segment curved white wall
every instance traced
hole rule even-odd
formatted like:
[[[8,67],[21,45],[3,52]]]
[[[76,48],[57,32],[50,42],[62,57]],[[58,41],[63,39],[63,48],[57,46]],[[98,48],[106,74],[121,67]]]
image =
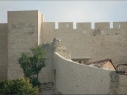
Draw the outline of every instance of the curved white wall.
[[[110,82],[111,80],[110,76],[110,72],[113,72],[111,71],[105,70],[97,68],[84,65],[79,64],[70,60],[67,60],[61,57],[58,53],[54,53],[54,61],[56,72],[56,89],[63,94],[106,94],[110,93]]]

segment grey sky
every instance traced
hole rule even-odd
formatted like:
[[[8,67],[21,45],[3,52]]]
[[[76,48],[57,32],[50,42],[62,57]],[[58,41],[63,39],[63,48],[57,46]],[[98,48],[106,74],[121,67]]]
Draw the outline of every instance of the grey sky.
[[[110,22],[123,21],[127,21],[127,1],[0,1],[0,23],[6,23],[7,21],[7,11],[24,10],[39,10],[44,16],[45,22],[93,22]]]

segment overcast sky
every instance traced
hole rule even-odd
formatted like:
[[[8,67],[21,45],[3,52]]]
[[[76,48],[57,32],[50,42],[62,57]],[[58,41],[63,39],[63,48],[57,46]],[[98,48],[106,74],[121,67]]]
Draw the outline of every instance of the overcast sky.
[[[123,21],[127,21],[127,1],[94,1],[90,0],[92,1],[0,1],[0,23],[6,23],[7,21],[7,11],[25,10],[39,10],[44,16],[45,22],[93,22],[110,22]]]

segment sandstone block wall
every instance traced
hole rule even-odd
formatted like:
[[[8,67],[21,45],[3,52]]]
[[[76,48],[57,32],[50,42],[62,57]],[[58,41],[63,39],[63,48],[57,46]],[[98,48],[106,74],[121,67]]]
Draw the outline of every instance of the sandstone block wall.
[[[39,11],[35,10],[31,11],[9,11],[8,14],[8,23],[6,24],[0,24],[0,72],[2,77],[0,78],[2,79],[8,77],[8,79],[12,79],[17,78],[20,76],[24,76],[21,69],[17,63],[17,60],[22,52],[30,52],[29,49],[37,44],[48,43],[46,42],[50,43],[54,38],[59,38],[62,40],[62,44],[68,49],[72,52],[71,53],[72,58],[76,58],[91,57],[90,62],[91,62],[108,58],[112,59],[115,66],[118,64],[127,63],[127,52],[126,54],[127,48],[127,42],[126,44],[127,38],[127,32],[126,34],[127,26],[127,22],[114,22],[113,24],[113,28],[110,28],[110,23],[108,22],[96,22],[94,25],[94,29],[91,28],[91,23],[89,22],[86,23],[82,22],[76,23],[76,29],[73,29],[73,22],[59,22],[58,25],[58,29],[55,29],[55,22],[44,22],[44,17]],[[49,68],[47,69],[49,73],[50,74],[45,74],[45,76],[49,76],[48,79],[44,79],[41,75],[43,72],[40,74],[42,82],[44,81],[42,80],[48,81],[46,80],[51,81],[52,79],[53,78],[49,78],[53,71],[52,65],[51,62],[52,63],[54,59],[52,58],[47,61],[47,65],[49,63]],[[47,57],[51,57],[50,52],[47,56],[46,54]],[[62,57],[63,55],[64,57],[64,52],[62,56],[62,53],[60,50]],[[66,58],[71,56],[65,56]],[[52,69],[51,71],[48,70]],[[66,52],[69,53],[71,52]]]
[[[42,47],[46,52],[45,59],[46,57],[45,65],[46,63],[46,67],[43,67],[40,72],[39,75],[39,80],[42,84],[43,83],[53,82],[53,72],[54,62],[53,53],[54,55],[53,49],[51,45],[52,44],[45,43],[47,44],[43,44]]]
[[[57,53],[61,54],[62,57],[66,59],[70,59],[71,61],[71,52],[64,47],[63,47],[60,39],[56,38],[55,37],[51,43],[42,44],[42,48],[46,51],[46,57],[45,55],[46,59],[46,62],[45,60],[46,67],[42,68],[42,71],[41,69],[39,76],[39,80],[42,82],[40,83],[54,82],[54,66],[55,68],[54,59],[54,52],[59,52]]]
[[[58,53],[54,53],[55,74],[54,75],[56,87],[57,90],[63,94],[107,94],[111,93],[111,87],[110,89],[111,79],[110,74],[112,71],[100,69],[99,68],[91,67],[86,65],[82,65],[77,63],[70,60],[67,60],[63,58]],[[112,94],[114,94],[113,92]]]
[[[7,65],[8,61],[7,57],[9,56],[7,56],[8,50],[8,46],[7,48],[8,44],[8,35],[7,37],[8,33],[8,24],[4,23],[5,24],[1,23],[0,24],[0,81],[4,79],[7,79],[7,73],[8,63]]]
[[[22,52],[30,52],[30,48],[33,47],[38,44],[38,16],[39,18],[38,13],[38,11],[36,10],[34,11],[9,11],[8,14],[8,30],[9,28],[8,35],[8,79],[12,79],[19,78],[21,76],[23,76],[23,74],[22,70],[19,65],[17,60],[20,56]],[[39,23],[40,25],[40,22]]]
[[[113,28],[110,28],[110,23],[108,22],[97,22],[93,25],[95,26],[94,29],[91,29],[91,24],[90,22],[86,23],[76,23],[76,29],[73,29],[73,23],[71,22],[59,22],[58,25],[58,29],[55,29],[55,23],[53,22],[43,22],[42,25],[42,41],[46,43],[46,42],[50,42],[53,38],[59,38],[62,40],[62,44],[71,51],[72,57],[72,58],[81,57],[91,57],[90,62],[92,62],[103,59],[110,58],[112,59],[115,66],[118,64],[127,63],[127,53],[125,53],[127,50],[127,45],[126,43],[127,39],[126,35],[127,37],[126,29],[127,31],[127,22],[114,22],[113,24]]]

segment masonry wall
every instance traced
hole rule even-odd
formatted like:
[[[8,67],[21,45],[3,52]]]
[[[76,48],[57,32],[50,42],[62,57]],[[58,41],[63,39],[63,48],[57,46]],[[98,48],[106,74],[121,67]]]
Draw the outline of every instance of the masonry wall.
[[[4,23],[0,23],[0,81],[4,79],[7,79],[7,69],[8,65],[6,64],[8,63],[7,56],[7,52],[8,54],[7,50],[8,46],[7,48],[8,44],[7,46],[8,42],[8,39],[7,41],[8,38],[7,39],[8,30],[8,24]]]
[[[38,11],[34,10],[36,11],[9,11],[8,14],[8,29],[9,27],[8,36],[8,79],[12,79],[19,78],[21,76],[23,76],[23,72],[19,65],[17,60],[21,55],[22,52],[30,52],[30,48],[33,47],[38,44]]]
[[[105,70],[101,69],[84,65],[79,64],[70,60],[67,60],[57,53],[54,53],[54,59],[55,67],[54,69],[56,70],[54,78],[55,78],[56,88],[57,90],[63,94],[107,94],[111,93],[111,89],[113,88],[110,88],[111,80],[110,73],[113,71]],[[113,92],[112,94],[114,94]]]
[[[46,57],[45,55],[46,61],[45,60],[46,67],[43,67],[41,71],[40,70],[39,79],[42,84],[43,83],[54,82],[54,65],[55,67],[54,60],[54,52],[58,52],[61,56],[67,59],[71,59],[71,52],[68,50],[63,46],[62,45],[61,40],[56,38],[54,38],[52,42],[50,44],[48,43],[42,44],[42,48],[46,51]]]
[[[54,62],[53,58],[54,60],[53,55],[54,54],[52,46],[49,44],[43,44],[42,47],[46,52],[45,59],[46,57],[46,59],[45,63],[46,67],[43,67],[40,72],[39,75],[39,80],[42,84],[43,83],[53,82],[53,64],[54,66],[53,62],[54,64],[53,60]]]
[[[127,94],[127,76],[125,75],[119,75],[119,83],[118,94]]]
[[[113,28],[110,28],[110,23],[108,22],[95,23],[95,28],[93,29],[91,29],[91,23],[77,23],[76,25],[76,29],[73,29],[73,23],[71,22],[59,22],[58,25],[58,29],[55,29],[55,23],[53,22],[46,22],[42,23],[42,33],[43,33],[42,37],[42,41],[46,43],[46,42],[50,42],[53,38],[60,38],[65,47],[69,49],[70,50],[72,54],[72,58],[81,57],[91,57],[90,62],[92,62],[103,59],[110,58],[112,59],[115,66],[118,64],[127,63],[127,52],[126,54],[127,48],[127,42],[126,44],[127,38],[127,22],[114,22],[113,24]]]
[[[95,28],[91,30],[91,23],[77,23],[76,25],[76,29],[73,29],[73,23],[71,22],[59,22],[58,25],[58,29],[55,29],[55,22],[42,22],[44,21],[43,17],[44,17],[39,11],[35,10],[33,11],[9,11],[8,14],[8,24],[0,24],[0,45],[0,64],[1,64],[0,68],[1,72],[5,72],[6,74],[7,63],[8,61],[8,73],[7,77],[10,79],[17,78],[20,76],[24,76],[23,75],[22,71],[18,64],[17,60],[22,52],[29,52],[29,49],[37,44],[41,44],[43,43],[50,42],[55,38],[59,38],[62,40],[62,44],[71,51],[72,58],[81,57],[91,57],[90,63],[91,62],[108,58],[112,59],[114,64],[116,65],[118,64],[127,63],[127,52],[126,54],[127,48],[127,42],[126,44],[127,38],[127,32],[126,34],[127,26],[127,22],[114,22],[113,24],[113,28],[110,28],[110,22],[95,23]],[[50,54],[46,56],[52,57],[50,55]],[[4,61],[6,65],[3,65]],[[3,71],[3,67],[5,68]],[[6,78],[5,75],[4,78]],[[2,54],[5,53],[4,55]],[[50,62],[52,61],[51,59]]]

